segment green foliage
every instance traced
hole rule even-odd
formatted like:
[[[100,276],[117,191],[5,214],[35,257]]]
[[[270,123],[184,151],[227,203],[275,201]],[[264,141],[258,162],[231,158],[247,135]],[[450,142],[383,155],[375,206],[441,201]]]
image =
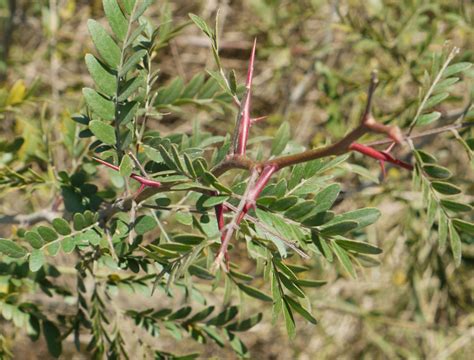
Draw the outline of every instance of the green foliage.
[[[296,337],[302,321],[318,326],[319,311],[312,308],[312,294],[331,280],[318,280],[322,266],[336,269],[337,277],[357,278],[362,269],[375,265],[386,244],[369,237],[365,229],[376,222],[382,214],[367,198],[359,209],[340,207],[349,186],[337,177],[349,171],[371,180],[375,177],[364,167],[349,163],[349,154],[341,153],[284,168],[271,178],[248,213],[243,215],[229,250],[228,270],[213,266],[222,240],[215,209],[227,209],[224,219],[229,222],[238,211],[249,177],[239,166],[231,176],[222,176],[215,170],[224,163],[231,147],[230,135],[211,135],[196,120],[192,131],[165,130],[164,113],[192,115],[188,104],[211,115],[235,116],[234,106],[248,96],[233,70],[225,73],[219,51],[218,20],[212,29],[205,20],[194,14],[188,16],[210,41],[217,71],[198,72],[188,81],[178,76],[163,81],[155,62],[164,62],[162,50],[186,26],[172,24],[170,8],[163,6],[159,27],[144,15],[153,1],[102,0],[109,30],[93,19],[87,24],[97,55],[87,54],[84,61],[96,88],[82,88],[86,111],[63,124],[63,141],[73,162],[65,169],[49,165],[55,143],[45,136],[45,150],[35,157],[40,167],[14,166],[27,136],[0,141],[0,189],[33,191],[42,186],[55,193],[51,212],[37,220],[19,219],[10,239],[0,238],[1,275],[8,284],[8,292],[0,296],[1,315],[36,340],[42,336],[52,357],[61,357],[64,340],[73,336],[76,349],[86,351],[94,358],[131,358],[130,343],[138,343],[156,359],[194,359],[198,354],[177,355],[154,347],[159,342],[128,338],[123,332],[128,325],[144,330],[153,338],[172,336],[178,344],[185,336],[201,344],[211,343],[232,349],[237,357],[251,357],[240,335],[262,322],[262,313],[247,315],[246,302],[255,301],[261,309],[271,308],[273,323],[283,322],[290,338]],[[407,139],[414,159],[413,185],[426,211],[425,224],[438,238],[440,255],[448,243],[456,266],[463,264],[463,245],[473,242],[474,224],[470,221],[473,209],[463,192],[464,184],[430,152],[416,148],[411,138]],[[407,66],[405,70],[421,84],[420,97],[401,110],[395,109],[408,131],[437,123],[444,117],[438,106],[453,97],[453,89],[471,69],[470,61],[454,62],[457,49],[432,56],[431,72]],[[406,44],[397,36],[390,45],[369,20],[361,25],[349,13],[341,16],[341,24],[353,32],[350,37],[364,37],[370,49],[377,45],[391,61],[404,62]],[[268,148],[259,145],[258,137],[249,147],[247,156],[261,161],[267,154],[272,160],[283,154],[297,154],[303,149],[293,140],[295,133],[289,120],[281,122]],[[315,65],[323,79],[317,84],[327,100],[343,101],[337,89],[350,80],[318,61]],[[74,311],[48,313],[44,306],[24,301],[20,293],[26,287],[73,305]],[[21,105],[30,96],[22,83],[15,84],[0,105],[2,113]],[[118,293],[152,298],[154,306],[121,308]],[[454,137],[472,160],[473,146],[468,129],[451,129]],[[237,251],[244,251],[255,268],[243,273]],[[341,113],[330,107],[328,125],[332,127]],[[426,24],[425,10],[413,14],[415,24]],[[417,49],[420,58],[428,53],[429,37]],[[67,274],[75,276],[75,286],[59,285]],[[75,262],[73,267],[54,266],[61,257]],[[93,156],[108,161],[110,169],[92,160]],[[390,84],[390,65],[380,64]],[[278,18],[269,20],[266,26],[278,28]],[[405,31],[389,21],[389,31]],[[254,2],[266,9],[272,2]],[[406,200],[415,203],[416,195],[408,194]],[[174,309],[178,297],[186,304]],[[427,10],[439,12],[434,5]]]

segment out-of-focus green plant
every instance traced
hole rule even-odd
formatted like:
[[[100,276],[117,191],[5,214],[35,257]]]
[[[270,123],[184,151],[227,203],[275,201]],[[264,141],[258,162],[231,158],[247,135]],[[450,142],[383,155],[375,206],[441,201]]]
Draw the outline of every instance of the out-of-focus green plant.
[[[410,74],[411,79],[420,85],[420,95],[394,111],[403,130],[387,124],[393,117],[378,122],[371,108],[378,79],[373,73],[364,107],[357,104],[361,118],[351,131],[339,129],[341,139],[309,151],[293,141],[289,122],[282,122],[268,150],[249,141],[249,130],[259,120],[251,116],[252,85],[256,46],[252,50],[246,83],[240,86],[233,71],[226,73],[220,54],[218,24],[212,28],[200,17],[190,13],[190,18],[209,40],[217,71],[196,74],[189,82],[177,77],[165,84],[160,82],[160,70],[153,68],[160,50],[184,28],[172,25],[169,8],[163,9],[159,27],[143,16],[152,1],[103,0],[103,7],[111,32],[93,19],[87,25],[98,55],[87,54],[84,61],[96,87],[82,90],[88,110],[65,125],[62,139],[72,163],[71,169],[59,172],[51,166],[38,173],[28,166],[16,167],[21,161],[18,154],[24,143],[22,138],[1,142],[1,191],[52,184],[54,203],[51,210],[3,219],[20,225],[12,238],[0,240],[2,284],[1,309],[3,317],[24,330],[36,341],[42,334],[53,357],[62,354],[62,340],[71,334],[79,351],[87,333],[87,349],[94,358],[130,358],[128,342],[138,343],[156,359],[197,358],[197,354],[173,355],[139,339],[124,337],[123,318],[157,338],[164,329],[178,340],[186,333],[199,343],[211,341],[222,347],[228,344],[240,358],[249,354],[238,334],[249,330],[261,321],[262,313],[243,318],[233,300],[233,293],[263,301],[272,312],[273,321],[283,318],[290,338],[296,335],[295,314],[316,325],[307,289],[323,286],[327,282],[304,274],[311,268],[312,258],[323,259],[355,279],[359,268],[376,265],[381,248],[369,242],[364,229],[378,220],[380,211],[370,206],[338,213],[332,210],[342,190],[334,175],[348,166],[354,173],[371,177],[366,168],[348,165],[350,154],[356,152],[385,164],[390,164],[413,174],[414,191],[421,194],[427,213],[426,225],[436,233],[441,247],[449,243],[455,265],[462,264],[462,244],[474,235],[474,225],[469,220],[473,207],[463,198],[450,170],[438,164],[437,157],[417,147],[417,139],[450,131],[472,160],[474,142],[469,136],[472,123],[464,121],[468,107],[453,124],[424,130],[442,117],[436,107],[450,96],[456,83],[472,68],[469,61],[456,61],[457,48],[432,56],[431,69],[423,72],[410,46],[403,41],[403,29],[426,24],[426,13],[437,7],[420,7],[401,29],[397,23],[387,22],[387,28],[400,35],[392,40],[368,21],[359,25],[351,15],[340,14],[343,26],[353,30],[353,36],[368,36],[367,46],[383,52],[392,62],[411,66],[407,68],[380,61],[379,72],[385,83],[403,85],[399,76],[389,77],[391,71]],[[197,123],[191,134],[176,132],[166,135],[149,128],[149,121],[162,118],[162,112],[187,112],[190,106],[236,115],[234,133],[219,137],[202,131]],[[76,304],[75,313],[50,312],[18,295],[25,287]],[[358,84],[349,76],[335,75],[333,70],[317,61],[314,66],[326,76],[319,85],[330,100],[339,101],[338,84]],[[126,289],[157,300],[155,307],[119,309],[113,294]],[[14,111],[28,97],[24,85],[19,81],[0,96],[1,112]],[[256,269],[243,274],[236,260],[242,242]],[[53,261],[61,253],[73,258],[77,260],[74,269],[60,269]],[[183,293],[187,304],[179,309],[168,307],[163,299]],[[69,271],[76,275],[76,288],[72,290],[56,281]],[[36,160],[44,166],[51,157],[51,144],[46,140],[45,149]],[[405,144],[414,160],[400,159],[391,154]],[[424,60],[430,40],[429,36],[420,43],[417,55]],[[385,139],[369,143],[358,143],[361,136],[379,134]],[[219,310],[209,302],[213,292],[220,295]],[[281,11],[271,2],[253,2],[259,6]],[[278,15],[264,26],[278,27]],[[109,171],[105,184],[99,180],[101,172]]]

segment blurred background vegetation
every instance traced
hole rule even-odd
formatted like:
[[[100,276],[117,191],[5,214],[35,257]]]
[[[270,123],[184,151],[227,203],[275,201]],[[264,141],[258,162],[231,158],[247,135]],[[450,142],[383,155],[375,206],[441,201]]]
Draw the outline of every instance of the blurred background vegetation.
[[[403,127],[413,118],[420,88],[433,59],[433,55],[453,46],[462,48],[457,61],[474,61],[474,4],[468,0],[372,0],[368,1],[336,0],[244,0],[160,1],[155,2],[147,13],[152,22],[158,23],[165,8],[171,9],[175,25],[189,24],[159,53],[160,83],[164,86],[177,75],[189,82],[194,74],[214,66],[208,40],[189,22],[188,13],[198,14],[211,24],[220,8],[221,55],[225,69],[235,69],[241,82],[244,77],[253,38],[258,41],[253,104],[254,116],[270,116],[252,130],[255,137],[273,134],[283,120],[290,120],[293,139],[305,146],[319,146],[343,134],[356,123],[363,106],[371,69],[377,69],[381,82],[375,101],[375,117]],[[346,194],[338,206],[341,211],[368,206],[377,206],[384,216],[368,231],[371,241],[384,249],[379,265],[367,269],[355,280],[347,278],[326,263],[316,264],[310,276],[328,280],[328,285],[312,292],[313,312],[320,323],[315,326],[300,321],[296,340],[289,342],[282,322],[272,328],[269,311],[263,322],[242,337],[256,359],[391,358],[468,359],[474,351],[474,239],[463,238],[463,262],[456,269],[448,250],[438,248],[435,234],[427,230],[422,201],[410,192],[410,175],[392,167],[383,181],[376,163],[357,157],[338,177]],[[0,158],[1,213],[29,213],[50,203],[51,163],[58,170],[72,170],[76,165],[68,155],[70,151],[80,151],[84,146],[77,142],[77,127],[70,116],[83,108],[81,88],[93,85],[84,62],[84,55],[94,49],[85,24],[90,17],[103,21],[102,3],[98,0],[0,0],[0,140],[6,142],[21,134],[26,141],[18,145],[20,160],[29,166],[6,171],[4,165],[10,159]],[[171,113],[149,125],[163,132],[191,132],[193,120],[198,120],[202,129],[217,135],[231,131],[234,121],[232,114],[216,109]],[[441,165],[448,165],[467,189],[467,202],[473,204],[474,176],[471,161],[449,134],[423,139],[425,149],[435,148]],[[452,95],[436,109],[442,116],[439,124],[450,123],[462,114],[472,100],[474,71],[471,69]],[[45,346],[34,345],[2,320],[0,324],[1,341],[11,346],[18,359],[48,359]],[[225,350],[209,345],[204,356],[231,357]],[[37,184],[36,191],[21,191],[21,185]],[[182,341],[179,345],[193,351],[195,344]],[[0,294],[9,296],[8,291],[0,280]],[[0,228],[0,235],[9,236],[10,228]],[[16,182],[20,189],[9,191],[7,187]],[[473,110],[466,115],[466,121],[474,121]],[[163,337],[163,347],[172,346],[172,342]],[[247,300],[250,309],[261,305]],[[149,301],[137,295],[133,301]],[[79,353],[65,357],[83,358]],[[247,270],[243,254],[242,271]],[[119,301],[132,301],[126,297]]]

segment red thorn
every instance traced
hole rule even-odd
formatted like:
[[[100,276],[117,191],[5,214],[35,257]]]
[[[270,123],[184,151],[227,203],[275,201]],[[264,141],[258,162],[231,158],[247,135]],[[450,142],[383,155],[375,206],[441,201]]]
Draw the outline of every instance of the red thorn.
[[[274,173],[278,170],[278,166],[275,164],[271,164],[264,167],[254,187],[251,191],[249,195],[250,199],[255,202],[260,193],[261,193],[273,174]]]
[[[380,161],[389,162],[393,164],[411,171],[414,167],[412,165],[401,160],[395,158],[389,154],[385,152],[379,151],[367,146],[357,143],[352,143],[348,149],[359,152],[365,155]]]
[[[249,64],[246,83],[246,95],[244,96],[244,100],[241,105],[241,119],[239,133],[239,139],[237,149],[237,155],[244,155],[246,150],[247,143],[249,131],[251,124],[250,114],[251,96],[251,91],[253,75],[256,46],[256,38],[254,42],[250,59]]]
[[[215,206],[215,211],[217,219],[218,229],[221,231],[223,228],[225,224],[224,223],[224,206],[221,204],[219,204]]]
[[[119,171],[119,167],[109,163],[101,159],[94,157],[92,157],[94,160],[112,169],[116,171]]]
[[[252,84],[253,74],[254,67],[254,63],[256,48],[256,44],[257,40],[255,37],[254,41],[250,59],[249,64],[247,76],[246,85],[247,89],[250,89]]]
[[[139,191],[144,190],[141,188],[147,186],[150,187],[160,187],[161,183],[157,181],[148,179],[144,177],[135,174],[131,174],[130,177],[131,178],[137,181],[141,184]],[[93,158],[94,160],[116,171],[120,170],[118,166],[109,163],[101,159],[94,157]]]
[[[142,183],[141,183],[139,188],[136,193],[136,197],[137,196],[144,190],[146,186]]]

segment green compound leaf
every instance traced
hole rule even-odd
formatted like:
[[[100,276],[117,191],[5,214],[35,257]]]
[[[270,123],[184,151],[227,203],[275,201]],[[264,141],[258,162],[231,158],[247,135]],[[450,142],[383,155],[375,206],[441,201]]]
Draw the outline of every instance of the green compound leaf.
[[[450,200],[444,199],[443,198],[440,202],[441,206],[446,209],[455,212],[468,212],[472,210],[473,208],[468,204]]]
[[[382,253],[382,249],[380,248],[365,242],[353,240],[345,239],[336,239],[335,242],[343,248],[347,250],[353,251],[357,253],[369,254],[373,254],[376,255]]]
[[[357,230],[363,228],[376,222],[381,214],[379,210],[375,208],[362,208],[364,209],[359,209],[335,216],[327,225],[342,221],[348,220],[352,220],[358,222]]]
[[[472,63],[468,62],[461,62],[448,66],[446,69],[443,73],[444,78],[445,77],[448,77],[458,73],[463,72],[469,69],[472,65]]]
[[[98,93],[94,90],[89,88],[83,88],[83,95],[87,104],[93,112],[103,119],[106,120],[113,120],[115,116],[115,107],[113,102],[107,99]]]
[[[289,123],[285,121],[286,122],[283,122],[278,130],[272,143],[271,154],[273,155],[277,155],[281,154],[284,150],[287,144],[290,139],[290,127]]]
[[[450,222],[448,226],[449,226],[449,233],[451,249],[455,262],[456,266],[460,266],[462,256],[461,251],[461,241],[460,237],[453,224],[453,222]]]
[[[38,249],[34,249],[31,253],[29,257],[29,267],[30,271],[35,272],[39,270],[43,265],[45,261],[45,259],[43,251]]]
[[[116,91],[116,79],[115,75],[92,55],[86,53],[85,60],[87,68],[95,83],[101,91],[105,94],[109,96],[113,96]]]
[[[438,216],[438,241],[440,246],[443,247],[445,246],[447,238],[448,238],[448,220],[446,216],[443,211],[439,211]]]
[[[120,63],[121,54],[121,50],[111,37],[106,31],[97,21],[90,19],[88,22],[88,28],[95,46],[100,55],[105,62],[114,69],[117,69]]]
[[[135,222],[135,230],[138,235],[140,235],[144,234],[149,231],[153,230],[157,225],[157,224],[154,218],[150,216],[146,215],[139,217]]]
[[[449,179],[452,175],[449,169],[442,167],[442,166],[430,164],[431,165],[425,165],[424,164],[423,169],[430,177],[438,179]]]
[[[121,10],[116,0],[103,0],[103,5],[104,11],[110,26],[116,36],[120,41],[124,41],[128,28],[128,22]]]
[[[359,223],[357,221],[349,220],[344,220],[339,222],[324,226],[321,230],[321,234],[325,236],[342,235],[350,231],[359,227]]]
[[[266,294],[255,288],[241,283],[236,284],[239,288],[241,290],[246,294],[254,298],[267,302],[271,302],[272,298]]]
[[[201,31],[203,31],[208,37],[212,39],[213,37],[213,32],[209,27],[205,21],[205,20],[195,14],[189,13],[188,15],[191,19]]]
[[[52,322],[44,320],[42,329],[47,345],[48,350],[52,356],[57,357],[61,356],[62,350],[61,333],[57,326]]]
[[[131,70],[135,69],[136,67],[142,59],[147,53],[147,51],[143,49],[133,53],[125,62],[125,63],[119,72],[119,76],[122,77],[126,74]]]
[[[226,326],[227,331],[238,332],[242,332],[247,331],[249,330],[260,322],[262,318],[262,313],[259,313],[255,315],[242,321],[237,322]]]
[[[119,169],[120,174],[125,177],[129,177],[131,175],[134,168],[134,164],[132,159],[131,159],[129,155],[125,154],[122,159]]]
[[[307,320],[313,324],[317,325],[317,320],[313,317],[311,313],[309,312],[304,308],[299,303],[288,296],[285,296],[285,299],[291,307],[294,310]]]
[[[340,192],[341,188],[339,184],[331,184],[319,192],[318,193],[313,201],[316,203],[316,211],[319,213],[330,209],[336,200]]]
[[[110,145],[114,145],[116,142],[115,129],[110,125],[105,123],[105,122],[97,120],[93,120],[89,123],[89,127],[92,133],[101,141],[106,144]]]
[[[68,222],[62,218],[57,218],[52,221],[52,223],[53,227],[59,235],[68,235],[71,233],[71,229]]]
[[[336,243],[332,241],[332,247],[334,251],[334,252],[346,271],[354,278],[356,278],[356,274],[353,267],[347,252]]]
[[[21,258],[28,254],[27,253],[26,249],[12,241],[6,239],[0,238],[0,253],[2,253],[10,257],[15,258]]]
[[[443,92],[429,98],[424,107],[424,109],[428,109],[440,103],[444,100],[449,96],[449,93],[447,92]]]
[[[452,224],[453,222],[454,227],[455,227],[459,230],[464,233],[464,232],[471,235],[474,235],[474,223],[473,223],[459,219],[453,219]]]
[[[283,299],[283,311],[285,322],[286,327],[289,338],[292,339],[295,337],[296,333],[296,327],[294,318],[292,313],[291,308],[286,299]]]
[[[421,126],[430,124],[437,120],[441,117],[441,113],[436,111],[434,112],[422,115],[418,118],[417,125]]]
[[[137,0],[121,0],[121,2],[123,6],[124,9],[128,15],[131,15],[132,12],[134,7]]]
[[[136,21],[146,10],[153,2],[153,0],[141,0],[139,1],[138,2],[135,11],[132,15],[133,15],[131,19],[132,22]]]
[[[440,193],[446,195],[454,195],[459,194],[461,193],[461,189],[454,185],[446,182],[437,181],[433,181],[431,184],[434,189],[435,190]]]
[[[38,232],[45,242],[50,242],[55,240],[58,238],[58,234],[52,229],[48,227],[44,226],[39,226],[37,229]]]
[[[81,213],[75,213],[73,216],[73,224],[74,230],[79,231],[87,227],[87,222],[83,214]]]
[[[37,249],[41,248],[44,244],[44,241],[38,233],[33,231],[27,231],[25,234],[25,238],[30,244],[33,248]]]

